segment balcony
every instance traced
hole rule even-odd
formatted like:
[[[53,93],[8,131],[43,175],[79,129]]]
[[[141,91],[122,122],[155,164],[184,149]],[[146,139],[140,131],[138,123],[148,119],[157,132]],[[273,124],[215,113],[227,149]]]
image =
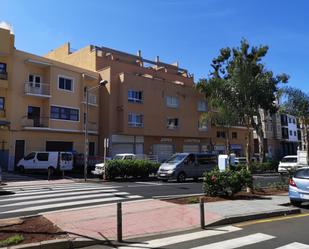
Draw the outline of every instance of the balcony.
[[[50,92],[50,84],[42,83],[26,82],[24,91],[25,95],[38,97],[45,98],[49,98],[51,97]]]
[[[0,88],[8,88],[8,76],[7,72],[0,72]]]
[[[89,106],[93,106],[98,107],[97,96],[93,94],[89,93],[88,98],[88,104]],[[86,104],[86,100],[85,100],[81,103]]]
[[[25,129],[41,129],[48,128],[49,126],[49,117],[36,117],[28,118],[28,116],[24,116],[22,119],[21,124]]]

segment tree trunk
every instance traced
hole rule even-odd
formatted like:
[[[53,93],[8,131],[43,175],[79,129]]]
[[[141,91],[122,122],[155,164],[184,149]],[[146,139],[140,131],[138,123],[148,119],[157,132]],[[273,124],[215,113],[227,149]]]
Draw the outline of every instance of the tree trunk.
[[[250,118],[248,117],[246,117],[247,136],[246,147],[246,156],[247,170],[250,171],[251,171],[251,131],[250,127],[251,129],[251,125]]]
[[[307,153],[307,165],[309,161],[309,153],[308,138],[308,126],[306,122],[307,121],[303,121],[304,138],[304,141],[305,149]]]
[[[227,168],[230,169],[230,165],[231,167],[230,162],[230,128],[228,127],[227,126],[225,130],[226,136],[226,153],[228,157]]]
[[[260,163],[263,163],[265,160],[265,156],[264,139],[264,133],[263,128],[262,121],[260,113],[258,113],[257,116],[257,123],[255,127],[256,132],[257,134],[259,149],[259,159]],[[264,116],[265,116],[265,112],[263,111],[264,112]]]

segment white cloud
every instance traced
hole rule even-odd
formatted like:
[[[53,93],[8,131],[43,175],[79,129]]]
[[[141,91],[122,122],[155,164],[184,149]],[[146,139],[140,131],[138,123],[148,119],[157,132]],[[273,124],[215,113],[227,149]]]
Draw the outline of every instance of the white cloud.
[[[10,24],[4,21],[0,21],[0,28],[6,29],[11,31],[9,32],[12,34],[14,34],[13,26]]]

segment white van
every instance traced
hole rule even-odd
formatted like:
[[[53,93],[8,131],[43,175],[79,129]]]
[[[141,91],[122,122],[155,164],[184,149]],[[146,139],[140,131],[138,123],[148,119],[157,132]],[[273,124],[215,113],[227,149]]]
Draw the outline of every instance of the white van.
[[[44,151],[40,152],[32,152],[19,161],[17,165],[17,169],[21,172],[25,171],[26,170],[46,170],[50,169],[51,173],[57,170],[62,171],[68,171],[73,169],[73,154],[70,152],[51,152]]]
[[[298,156],[296,155],[289,155],[284,157],[283,157],[279,163],[278,170],[279,173],[281,174],[288,173],[289,170],[291,170],[295,169],[299,167],[301,167],[301,165],[299,165],[298,158]]]

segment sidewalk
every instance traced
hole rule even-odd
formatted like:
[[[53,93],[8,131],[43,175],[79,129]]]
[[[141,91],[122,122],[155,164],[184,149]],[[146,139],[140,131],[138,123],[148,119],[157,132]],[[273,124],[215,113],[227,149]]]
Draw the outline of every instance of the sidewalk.
[[[138,237],[163,233],[167,233],[192,229],[199,227],[200,217],[199,208],[199,204],[183,205],[157,200],[143,200],[141,201],[124,202],[122,206],[123,214],[123,237],[126,238]],[[75,210],[45,214],[44,216],[50,220],[63,230],[69,232],[72,238],[81,237],[103,240],[116,238],[116,203],[107,205],[79,210]],[[205,207],[206,213],[205,217],[207,225],[226,221],[230,219],[249,216],[253,217],[265,214],[270,216],[280,212],[286,213],[299,211],[299,209],[278,205],[286,203],[289,201],[287,196],[272,196],[261,200],[247,200],[225,201],[209,203],[205,203]]]

